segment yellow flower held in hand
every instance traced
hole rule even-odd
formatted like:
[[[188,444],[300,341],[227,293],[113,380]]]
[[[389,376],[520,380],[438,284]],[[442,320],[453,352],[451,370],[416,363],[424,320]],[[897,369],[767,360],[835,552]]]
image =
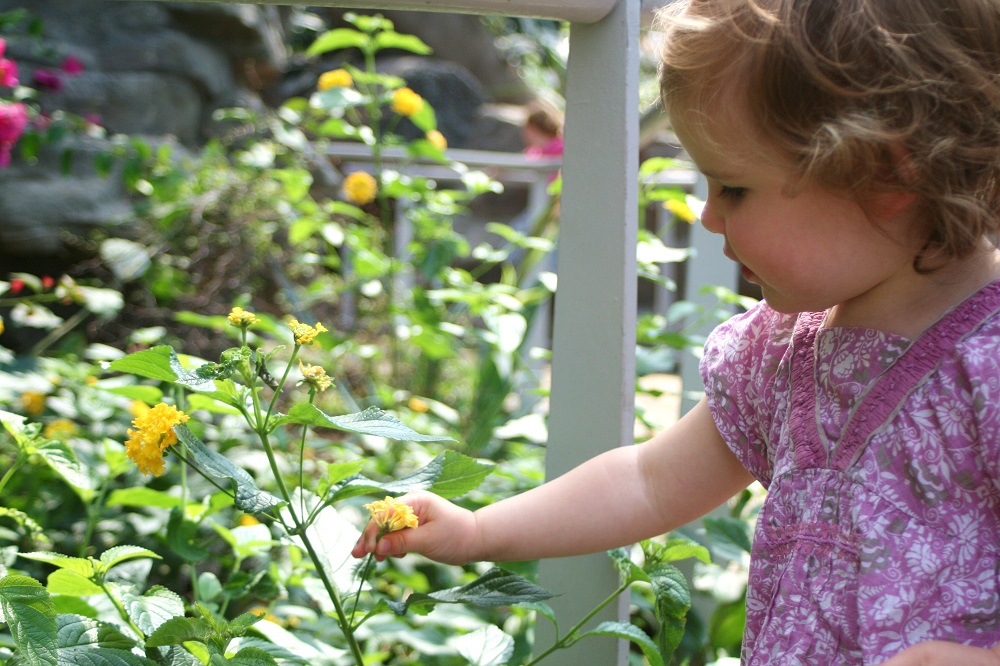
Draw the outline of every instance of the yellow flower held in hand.
[[[306,345],[312,343],[318,334],[328,330],[321,323],[317,323],[315,327],[298,322],[298,320],[293,317],[288,319],[288,325],[293,334],[296,345]]]
[[[448,144],[445,136],[439,130],[432,130],[426,133],[426,140],[440,150],[445,150]]]
[[[418,528],[418,519],[410,506],[387,495],[384,500],[378,500],[363,506],[371,512],[371,518],[379,528],[380,535],[408,528]]]
[[[144,474],[162,475],[165,470],[163,455],[165,450],[177,442],[177,437],[173,430],[174,426],[184,423],[189,420],[189,416],[171,405],[160,403],[137,417],[132,421],[137,430],[129,429],[127,433],[129,437],[125,444],[127,457],[135,462],[139,470]],[[142,410],[133,409],[134,413]]]
[[[403,116],[411,117],[418,113],[423,108],[424,100],[418,93],[407,87],[403,87],[395,90],[393,93],[391,107],[393,111]]]
[[[239,328],[245,328],[251,325],[259,323],[260,321],[253,312],[244,309],[240,307],[233,307],[227,318],[230,325]]]
[[[373,175],[359,171],[353,172],[347,176],[344,182],[344,191],[345,197],[348,201],[357,205],[364,205],[372,202],[375,198],[377,190],[377,183]]]
[[[336,69],[327,71],[320,75],[317,85],[317,89],[321,92],[337,87],[351,87],[353,84],[353,79],[350,73],[344,69]]]

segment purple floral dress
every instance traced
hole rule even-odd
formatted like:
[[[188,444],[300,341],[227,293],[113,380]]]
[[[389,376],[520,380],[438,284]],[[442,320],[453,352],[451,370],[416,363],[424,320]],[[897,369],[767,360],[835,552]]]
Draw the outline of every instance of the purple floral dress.
[[[1000,280],[979,291],[912,342],[877,330],[823,327],[823,313],[779,314],[763,303],[721,325],[709,338],[701,367],[711,413],[727,445],[769,492],[757,524],[752,552],[742,659],[749,666],[880,664],[904,648],[928,640],[946,640],[987,647],[1000,640],[1000,298]]]

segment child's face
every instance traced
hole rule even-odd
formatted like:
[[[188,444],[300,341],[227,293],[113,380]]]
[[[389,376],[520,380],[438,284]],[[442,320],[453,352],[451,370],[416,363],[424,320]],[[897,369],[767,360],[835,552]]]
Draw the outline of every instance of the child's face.
[[[764,140],[754,140],[736,113],[720,112],[723,117],[692,120],[693,113],[672,112],[673,126],[683,146],[707,179],[709,193],[701,220],[706,229],[725,236],[725,255],[740,264],[743,278],[760,286],[768,305],[781,312],[822,311],[835,305],[878,308],[879,298],[893,293],[884,291],[913,275],[912,262],[921,244],[910,238],[912,225],[880,220],[881,230],[858,200],[815,184],[795,187],[795,172]]]

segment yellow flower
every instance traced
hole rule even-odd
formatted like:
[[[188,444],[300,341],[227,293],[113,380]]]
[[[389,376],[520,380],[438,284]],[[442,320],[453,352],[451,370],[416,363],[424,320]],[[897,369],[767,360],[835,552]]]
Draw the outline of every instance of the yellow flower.
[[[350,73],[344,69],[336,69],[327,71],[320,75],[317,85],[317,89],[322,92],[335,87],[349,87],[353,85],[353,79]]]
[[[413,396],[408,400],[407,405],[412,411],[419,413],[425,413],[429,411],[429,407],[428,403],[420,398]]]
[[[432,130],[426,133],[426,140],[440,150],[445,150],[447,147],[447,140],[441,132],[437,130]]]
[[[97,385],[99,381],[98,377],[93,375],[88,375],[85,380],[86,385],[92,387]]]
[[[288,325],[293,334],[296,345],[306,345],[312,343],[318,334],[328,330],[321,323],[317,323],[315,327],[298,322],[294,317],[288,319]]]
[[[371,518],[380,529],[380,535],[408,528],[418,528],[418,519],[410,506],[387,495],[384,500],[378,500],[363,506],[371,512]]]
[[[303,377],[303,382],[307,384],[316,391],[324,391],[334,383],[328,375],[323,367],[309,364],[304,364],[300,358],[299,364]]]
[[[424,100],[418,93],[407,87],[403,87],[395,90],[393,93],[391,107],[393,111],[403,116],[411,117],[416,114],[423,108]]]
[[[134,461],[142,474],[162,475],[165,470],[164,451],[178,441],[173,427],[189,420],[189,416],[171,405],[160,403],[132,420],[136,430],[128,429],[129,438],[125,444],[127,457]],[[140,411],[136,409],[133,402],[133,412]]]
[[[44,411],[46,402],[46,396],[42,393],[34,391],[27,391],[21,394],[20,399],[21,406],[27,416],[36,416],[40,414]]]
[[[78,430],[76,424],[68,418],[59,418],[46,425],[43,431],[43,436],[47,439],[65,440],[76,434]]]
[[[2,335],[4,331],[4,321],[2,317],[0,317],[0,335]]]
[[[249,514],[245,514],[240,517],[239,522],[239,526],[252,526],[259,525],[260,521],[254,516]]]
[[[148,413],[151,409],[146,403],[139,400],[134,400],[130,403],[129,410],[133,417],[134,418],[138,418]]]
[[[234,327],[241,328],[246,328],[252,325],[260,322],[253,312],[244,309],[240,307],[233,307],[228,316],[229,324]]]
[[[344,182],[344,188],[345,196],[348,201],[357,205],[364,205],[369,203],[374,200],[377,190],[377,183],[374,177],[370,173],[360,172],[353,172],[347,176]]]
[[[663,206],[678,218],[688,223],[693,223],[697,221],[697,216],[685,202],[675,199],[669,199],[664,202]]]

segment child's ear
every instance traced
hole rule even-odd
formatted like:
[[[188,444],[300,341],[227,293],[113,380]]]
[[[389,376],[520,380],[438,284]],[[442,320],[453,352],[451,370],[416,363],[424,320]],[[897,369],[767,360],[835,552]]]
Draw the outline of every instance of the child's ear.
[[[888,147],[890,167],[883,186],[875,186],[860,197],[862,207],[873,220],[887,222],[907,211],[918,200],[918,195],[910,186],[916,181],[917,172],[909,153],[902,145],[895,143]]]

